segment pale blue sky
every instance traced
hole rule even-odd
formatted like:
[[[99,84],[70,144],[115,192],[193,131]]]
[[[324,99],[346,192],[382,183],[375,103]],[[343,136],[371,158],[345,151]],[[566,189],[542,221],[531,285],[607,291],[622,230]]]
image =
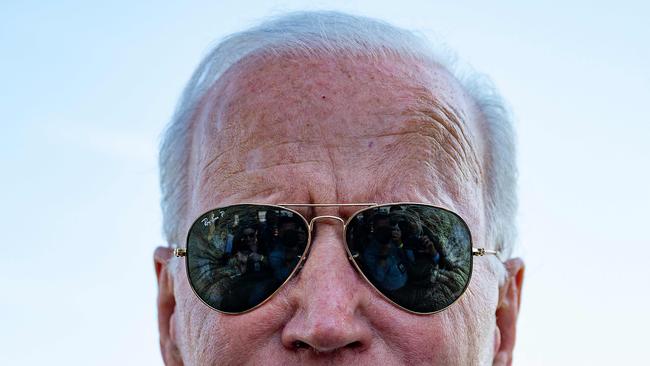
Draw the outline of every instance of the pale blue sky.
[[[6,1],[0,4],[0,109],[3,115],[0,124],[0,229],[4,236],[0,261],[0,365],[161,365],[157,341],[152,250],[163,242],[160,232],[156,157],[160,131],[169,119],[184,83],[210,44],[227,34],[244,28],[267,16],[294,9],[337,9],[375,17],[445,39],[465,60],[492,76],[517,116],[520,171],[520,254],[528,263],[515,365],[636,364],[645,359],[650,300],[646,290],[650,272],[647,262],[650,172],[650,46],[649,6],[642,2],[547,1],[536,5],[521,2],[363,1],[308,2],[292,1],[201,2],[117,1],[99,5],[83,1]]]

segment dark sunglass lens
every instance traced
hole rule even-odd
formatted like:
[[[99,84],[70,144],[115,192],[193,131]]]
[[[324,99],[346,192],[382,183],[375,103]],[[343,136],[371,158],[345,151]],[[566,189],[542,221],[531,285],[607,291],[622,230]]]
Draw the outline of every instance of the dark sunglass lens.
[[[470,233],[466,224],[459,216],[442,208],[413,204],[401,204],[399,205],[386,205],[365,210],[355,216],[347,226],[346,237],[349,248],[355,261],[363,273],[378,290],[395,303],[411,311],[422,313],[429,313],[439,311],[449,306],[461,296],[469,282],[472,266],[472,246]]]
[[[300,216],[289,210],[277,207],[256,205],[235,205],[207,212],[196,220],[189,232],[187,242],[187,265],[190,282],[198,296],[210,306],[220,311],[236,313],[249,310],[265,301],[282,285],[296,268],[307,246],[308,236],[307,224]]]

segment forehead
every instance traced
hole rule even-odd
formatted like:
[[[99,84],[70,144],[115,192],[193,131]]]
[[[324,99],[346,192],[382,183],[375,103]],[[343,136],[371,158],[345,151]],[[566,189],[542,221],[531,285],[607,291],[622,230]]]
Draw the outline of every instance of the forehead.
[[[462,204],[464,199],[476,194],[481,178],[481,155],[480,122],[474,105],[457,83],[445,70],[436,65],[387,59],[380,61],[353,57],[342,60],[329,57],[296,58],[277,57],[270,59],[246,59],[226,73],[205,97],[195,120],[190,169],[193,178],[193,204],[198,205],[194,213],[220,205],[241,202],[340,202],[390,202],[412,200],[450,206]]]

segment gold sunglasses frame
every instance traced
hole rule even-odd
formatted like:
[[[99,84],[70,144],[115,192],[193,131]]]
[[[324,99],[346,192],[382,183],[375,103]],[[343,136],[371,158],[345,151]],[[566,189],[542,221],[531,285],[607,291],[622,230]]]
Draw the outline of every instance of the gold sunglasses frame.
[[[473,247],[472,233],[464,219],[456,213],[446,208],[425,203],[407,202],[398,202],[396,203],[345,203],[339,204],[335,203],[313,204],[287,203],[275,204],[253,203],[240,203],[214,208],[203,213],[193,222],[188,231],[186,242],[189,242],[192,228],[201,217],[215,210],[244,205],[279,208],[290,211],[302,219],[308,229],[307,243],[298,263],[285,280],[274,292],[256,306],[241,312],[229,312],[218,309],[207,303],[197,292],[189,276],[189,261],[185,260],[187,279],[195,295],[209,308],[221,313],[231,315],[238,315],[247,313],[256,309],[263,305],[276,295],[303,267],[311,250],[313,225],[318,221],[324,219],[336,220],[342,223],[342,233],[348,258],[356,270],[371,287],[382,297],[393,305],[411,314],[424,315],[429,315],[441,312],[453,305],[463,296],[471,281],[473,270],[473,257],[477,256],[494,255],[500,260],[498,251]],[[349,223],[359,214],[365,211],[385,206],[394,206],[396,205],[412,205],[425,206],[444,210],[458,217],[468,230],[472,252],[470,259],[470,267],[468,280],[459,296],[451,303],[445,307],[432,312],[419,312],[408,309],[395,302],[383,293],[368,279],[359,266],[355,259],[358,255],[353,255],[347,242],[346,229]],[[356,211],[346,220],[338,216],[328,215],[315,216],[309,221],[300,213],[290,207],[366,207]],[[172,254],[176,257],[187,257],[187,248],[175,247]]]

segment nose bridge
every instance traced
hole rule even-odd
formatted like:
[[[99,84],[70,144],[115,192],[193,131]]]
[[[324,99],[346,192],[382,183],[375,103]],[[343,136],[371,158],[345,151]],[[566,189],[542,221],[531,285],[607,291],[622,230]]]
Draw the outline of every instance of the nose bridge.
[[[346,270],[349,276],[355,276],[356,274],[353,267],[349,262],[352,258],[346,244],[345,233],[345,221],[341,217],[329,215],[314,216],[310,221],[310,232],[318,221],[335,221],[331,225],[327,225],[319,234],[310,238],[312,242],[310,247],[308,256],[311,260],[306,259],[303,263],[305,273],[303,273],[303,278],[311,278],[310,283],[312,289],[319,286],[319,284],[323,284],[323,288],[334,289],[339,278]],[[341,293],[339,290],[346,288],[346,286],[340,286],[335,293]],[[334,224],[339,221],[342,225],[340,229]],[[309,297],[314,298],[318,297],[318,295]],[[332,271],[333,268],[337,268],[337,270]],[[330,300],[334,297],[330,296]]]
[[[282,343],[289,349],[296,350],[305,346],[317,353],[328,352],[346,349],[352,352],[359,352],[370,346],[372,339],[372,331],[364,320],[362,308],[368,296],[354,269],[346,259],[347,251],[340,246],[341,241],[345,241],[344,235],[345,221],[341,217],[329,215],[315,216],[309,221],[310,231],[318,221],[335,221],[330,225],[325,225],[316,237],[312,237],[312,245],[309,256],[310,260],[305,261],[299,280],[301,284],[293,294],[295,302],[299,308],[284,328],[282,334]],[[335,222],[341,223],[343,230],[336,228]]]
[[[300,267],[301,270],[306,263],[307,258],[312,256],[314,249],[313,245],[315,240],[314,231],[313,232],[316,222],[321,221],[325,221],[329,220],[331,221],[340,222],[342,225],[341,231],[338,234],[336,241],[341,240],[343,243],[343,250],[346,252],[345,255],[348,259],[352,259],[348,249],[347,248],[345,234],[346,221],[339,216],[327,215],[321,215],[312,218],[309,222],[309,230],[311,234],[311,242],[308,251],[310,252],[303,258],[303,262]]]

